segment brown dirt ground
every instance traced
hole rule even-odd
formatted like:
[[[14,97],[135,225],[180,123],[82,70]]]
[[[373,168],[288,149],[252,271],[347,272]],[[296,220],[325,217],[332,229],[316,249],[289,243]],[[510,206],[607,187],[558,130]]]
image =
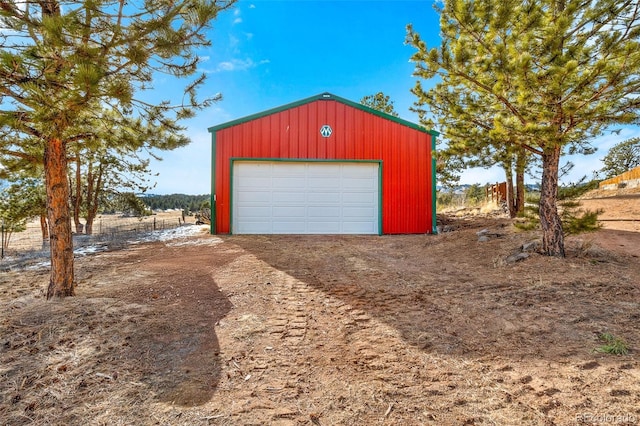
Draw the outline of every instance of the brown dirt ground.
[[[78,296],[47,303],[42,297],[48,278],[46,269],[0,272],[0,425],[40,424],[73,425],[374,425],[515,425],[640,424],[640,282],[640,232],[610,229],[568,240],[566,260],[533,254],[521,263],[507,264],[504,259],[537,234],[516,232],[506,218],[444,218],[452,231],[437,235],[357,236],[200,236],[133,246],[77,259]],[[626,339],[631,353],[618,356],[600,353],[598,335],[605,332]],[[491,240],[479,243],[476,231],[488,228]]]

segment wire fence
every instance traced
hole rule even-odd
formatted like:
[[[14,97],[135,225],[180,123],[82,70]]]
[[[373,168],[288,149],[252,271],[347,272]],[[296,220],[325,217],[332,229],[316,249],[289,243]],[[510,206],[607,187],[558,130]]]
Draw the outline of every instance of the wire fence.
[[[154,216],[140,218],[111,215],[105,215],[98,218],[94,221],[92,235],[80,234],[73,234],[74,249],[99,244],[113,245],[130,239],[134,239],[140,235],[154,231],[172,229],[185,225],[185,221],[181,215],[176,214],[171,217],[166,216],[159,218]],[[26,231],[12,233],[9,237],[9,242],[7,246],[2,248],[2,252],[0,256],[0,262],[41,255],[49,250],[48,240],[43,239],[42,229],[38,220],[27,224]],[[7,237],[6,233],[3,237]]]

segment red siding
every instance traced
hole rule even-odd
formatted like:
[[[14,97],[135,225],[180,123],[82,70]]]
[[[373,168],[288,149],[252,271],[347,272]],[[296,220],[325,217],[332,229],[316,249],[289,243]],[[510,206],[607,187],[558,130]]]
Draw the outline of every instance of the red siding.
[[[225,234],[230,232],[230,162],[232,158],[365,160],[382,160],[382,233],[387,234],[412,233],[428,233],[432,231],[431,134],[416,129],[334,100],[319,100],[217,130],[214,135],[216,148],[215,154],[216,232]],[[334,131],[330,138],[323,138],[319,132],[323,124],[329,124]]]

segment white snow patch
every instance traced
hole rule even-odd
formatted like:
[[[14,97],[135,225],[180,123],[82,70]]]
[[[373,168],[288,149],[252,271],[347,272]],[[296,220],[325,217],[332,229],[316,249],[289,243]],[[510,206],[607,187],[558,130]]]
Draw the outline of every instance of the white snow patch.
[[[49,261],[43,261],[45,262],[41,262],[31,265],[30,265],[24,268],[26,270],[35,270],[44,268],[48,268],[51,266],[51,262]]]
[[[103,244],[104,245],[96,245],[86,246],[80,247],[74,250],[74,255],[79,256],[84,256],[86,255],[104,251],[107,249],[107,246]]]
[[[141,235],[134,240],[126,241],[130,244],[136,244],[146,242],[180,240],[166,245],[173,246],[202,245],[214,246],[222,242],[221,238],[213,237],[209,239],[195,240],[189,240],[189,237],[200,235],[204,235],[209,229],[209,225],[186,225],[171,229],[155,231]],[[74,250],[74,255],[81,256],[101,252],[107,250],[107,246],[103,242],[98,244],[79,247]],[[23,269],[28,270],[33,270],[45,268],[50,268],[51,264],[50,260],[29,265]]]
[[[169,243],[166,245],[171,247],[190,246],[214,246],[223,242],[223,240],[217,237],[211,237],[213,238],[206,239],[188,240]]]
[[[79,247],[74,250],[74,256],[84,256],[95,253],[101,252],[107,250],[107,246],[103,244],[94,245]],[[44,268],[48,268],[52,265],[49,259],[48,261],[39,262],[35,264],[27,266],[25,269],[28,270],[32,270]]]
[[[143,242],[164,241],[168,241],[181,238],[185,239],[192,236],[203,234],[210,227],[207,225],[187,225],[165,230],[157,231],[153,231],[147,234],[141,236],[135,240],[127,241],[132,244]]]

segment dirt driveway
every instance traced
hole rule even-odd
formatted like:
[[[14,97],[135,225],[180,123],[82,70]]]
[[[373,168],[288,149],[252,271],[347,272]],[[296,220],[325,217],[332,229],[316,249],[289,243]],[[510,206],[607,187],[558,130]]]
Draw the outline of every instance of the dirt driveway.
[[[451,231],[440,235],[360,236],[206,236],[136,245],[125,249],[78,259],[78,297],[47,303],[41,297],[47,281],[46,269],[1,273],[0,278],[1,319],[0,328],[0,424],[273,425],[458,425],[462,424],[507,425],[640,424],[640,328],[640,259],[629,251],[603,247],[599,242],[608,231],[568,242],[568,259],[554,259],[533,254],[523,261],[508,265],[504,259],[536,235],[515,232],[505,219],[457,220]],[[625,339],[632,351],[627,356],[598,353],[601,332]],[[623,243],[630,247],[640,247],[640,233],[627,233]],[[487,229],[490,241],[478,242],[477,231]]]

